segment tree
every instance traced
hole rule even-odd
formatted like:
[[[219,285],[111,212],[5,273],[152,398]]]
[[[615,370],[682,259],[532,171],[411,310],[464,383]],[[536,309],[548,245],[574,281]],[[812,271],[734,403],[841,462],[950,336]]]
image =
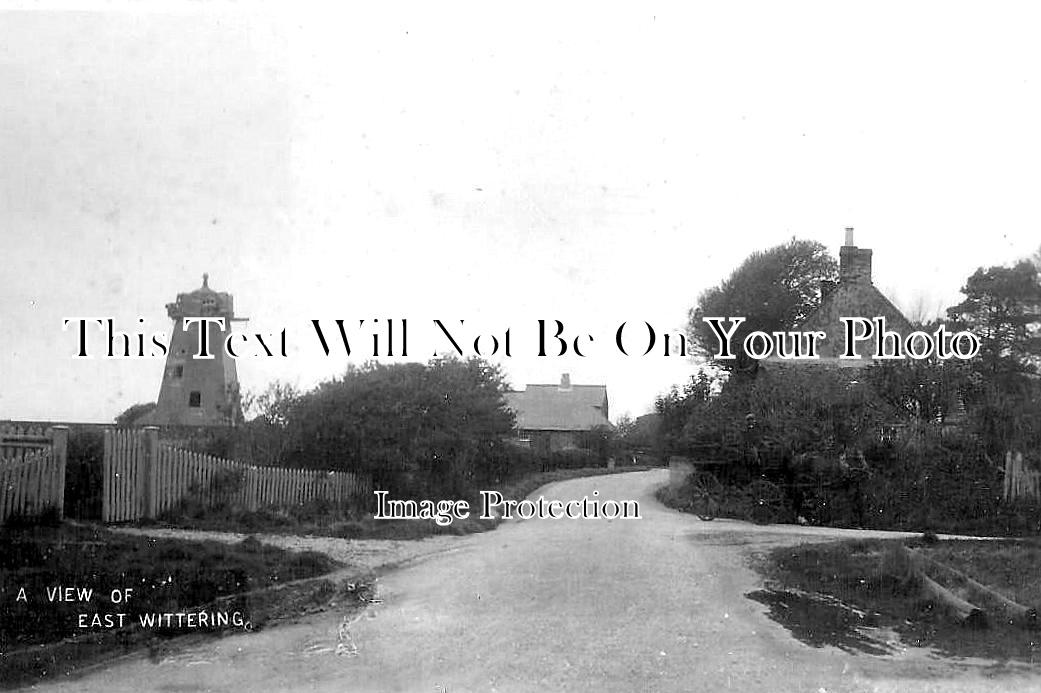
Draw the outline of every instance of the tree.
[[[662,453],[659,433],[661,417],[656,411],[634,418],[627,414],[619,418],[615,425],[615,453],[626,458],[639,457],[648,454],[660,455]],[[658,400],[663,400],[665,396],[660,396]]]
[[[843,451],[865,445],[880,423],[893,420],[893,408],[878,398],[867,384],[851,380],[849,372],[845,369],[807,368],[762,371],[754,378],[730,378],[718,388],[705,378],[693,379],[683,393],[674,392],[658,401],[658,410],[662,417],[662,429],[667,450],[703,459],[736,459],[743,455],[750,421],[754,422],[765,449],[775,456],[810,454],[836,459]]]
[[[409,363],[386,365],[373,362],[360,367],[351,366],[343,377],[323,383],[312,391],[294,398],[286,413],[287,458],[290,463],[321,468],[344,468],[372,475],[374,487],[405,496],[420,496],[433,493],[463,493],[472,490],[474,480],[480,480],[501,451],[513,429],[514,419],[504,400],[505,385],[501,370],[480,359],[437,358],[427,364]]]
[[[691,454],[700,442],[691,424],[700,419],[705,412],[713,394],[720,386],[719,380],[715,378],[705,369],[700,369],[697,374],[693,375],[681,391],[675,386],[667,393],[658,397],[655,402],[655,412],[657,416],[657,426],[655,432],[655,442],[656,454],[664,460],[674,453]]]
[[[133,426],[135,421],[154,410],[156,407],[156,403],[153,402],[149,403],[139,403],[132,405],[115,417],[114,421],[117,427],[124,428]]]
[[[712,328],[702,320],[706,317],[745,317],[745,321],[737,330],[733,342],[736,360],[718,360],[716,365],[729,370],[745,370],[754,367],[754,362],[741,348],[741,341],[752,331],[761,330],[766,332],[791,330],[819,306],[821,281],[837,279],[838,265],[820,242],[792,239],[787,243],[751,255],[722,283],[703,292],[698,299],[698,304],[689,311],[688,332],[692,338],[694,354],[710,359],[718,350],[718,339]]]
[[[615,433],[617,438],[622,441],[628,441],[635,433],[637,429],[637,421],[627,412],[618,418],[615,424]]]
[[[971,330],[981,341],[980,353],[967,364],[977,375],[977,386],[967,401],[971,428],[988,452],[999,457],[1009,450],[1036,448],[1041,438],[1041,395],[1037,374],[1041,365],[1041,288],[1035,259],[1023,260],[1011,267],[995,266],[985,270],[980,268],[968,278],[962,291],[966,297],[963,302],[948,309],[948,318],[955,328]]]
[[[260,394],[248,393],[243,397],[243,409],[253,422],[259,420],[270,426],[283,427],[287,425],[291,408],[301,395],[299,389],[294,385],[280,381],[271,382]]]
[[[240,450],[254,463],[264,465],[276,465],[283,462],[290,447],[288,428],[293,407],[302,395],[295,386],[279,381],[270,383],[261,393],[247,392],[242,398],[242,410],[248,418],[245,424],[236,430],[235,438]]]
[[[981,341],[981,349],[977,357],[978,369],[989,377],[1007,381],[1025,373],[1036,373],[1041,359],[1041,286],[1038,279],[1038,270],[1031,261],[1024,260],[1012,267],[995,266],[986,270],[979,268],[967,281],[962,290],[966,297],[963,302],[948,309],[948,317],[960,327],[972,331]]]

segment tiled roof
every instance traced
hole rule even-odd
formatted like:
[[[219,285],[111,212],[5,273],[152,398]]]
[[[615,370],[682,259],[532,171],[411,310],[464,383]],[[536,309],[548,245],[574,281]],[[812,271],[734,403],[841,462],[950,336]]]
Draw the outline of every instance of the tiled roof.
[[[574,385],[567,389],[555,385],[527,385],[525,391],[514,391],[506,393],[507,404],[516,414],[517,428],[521,430],[578,431],[589,430],[597,426],[610,426],[607,411],[607,391],[604,385]]]

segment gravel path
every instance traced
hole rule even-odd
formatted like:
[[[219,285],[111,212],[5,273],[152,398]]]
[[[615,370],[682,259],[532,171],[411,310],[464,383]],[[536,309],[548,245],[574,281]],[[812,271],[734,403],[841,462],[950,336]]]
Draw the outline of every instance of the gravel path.
[[[262,543],[288,550],[320,552],[349,567],[369,571],[400,565],[430,556],[465,547],[472,540],[474,535],[465,536],[443,535],[417,540],[365,540],[318,536],[256,534],[163,528],[114,528],[113,531],[141,536],[199,541],[215,541],[227,543],[237,543],[251,535]]]

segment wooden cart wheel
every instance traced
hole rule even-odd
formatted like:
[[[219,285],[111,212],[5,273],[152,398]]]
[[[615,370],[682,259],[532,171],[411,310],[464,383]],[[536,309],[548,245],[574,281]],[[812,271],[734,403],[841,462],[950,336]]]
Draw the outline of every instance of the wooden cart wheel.
[[[759,479],[750,483],[745,489],[745,496],[750,505],[749,511],[750,515],[749,519],[758,524],[767,524],[776,522],[782,514],[785,502],[783,490],[775,484],[765,479]]]
[[[693,473],[689,483],[691,490],[690,508],[703,521],[713,520],[717,516],[724,490],[717,478],[711,472],[699,471]]]

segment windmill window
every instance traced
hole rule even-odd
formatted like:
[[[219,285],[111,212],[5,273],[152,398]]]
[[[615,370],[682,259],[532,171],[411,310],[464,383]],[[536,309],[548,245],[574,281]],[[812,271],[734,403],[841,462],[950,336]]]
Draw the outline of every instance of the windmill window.
[[[189,394],[189,407],[197,408],[201,407],[201,391],[191,391]]]
[[[173,374],[175,378],[179,378],[183,377],[184,367],[183,365],[178,365],[174,367],[174,374]]]

